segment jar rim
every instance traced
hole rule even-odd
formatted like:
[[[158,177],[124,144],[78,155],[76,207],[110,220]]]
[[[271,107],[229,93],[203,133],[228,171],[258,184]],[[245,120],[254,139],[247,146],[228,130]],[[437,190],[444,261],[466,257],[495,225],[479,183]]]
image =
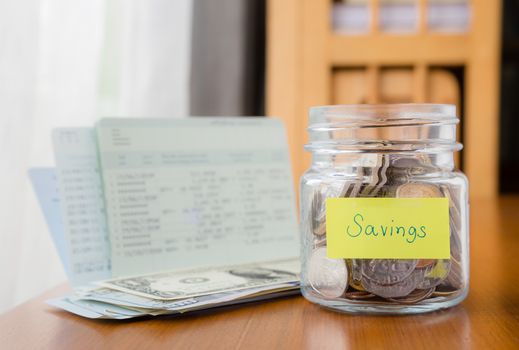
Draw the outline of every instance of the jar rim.
[[[422,123],[427,122],[458,123],[459,121],[456,115],[456,106],[451,104],[417,103],[402,103],[400,104],[356,104],[315,106],[311,107],[309,112],[310,118],[310,126],[323,123],[330,122],[330,117],[332,117],[334,122],[349,122],[357,124],[379,122],[393,122],[397,123],[404,122],[411,122]]]
[[[346,104],[328,105],[314,106],[310,107],[310,111],[329,112],[363,112],[367,111],[374,112],[379,112],[382,110],[386,110],[391,113],[412,112],[418,113],[423,112],[432,113],[436,113],[451,117],[456,115],[456,106],[452,104],[426,103],[401,103],[387,104],[384,103],[380,104]]]
[[[311,107],[309,113],[310,118],[308,128],[309,136],[309,144],[305,145],[305,150],[317,153],[345,153],[368,152],[419,152],[430,153],[461,150],[462,145],[456,142],[456,124],[460,122],[456,115],[456,106],[449,104],[417,103],[406,103],[404,104],[374,104],[332,105]]]

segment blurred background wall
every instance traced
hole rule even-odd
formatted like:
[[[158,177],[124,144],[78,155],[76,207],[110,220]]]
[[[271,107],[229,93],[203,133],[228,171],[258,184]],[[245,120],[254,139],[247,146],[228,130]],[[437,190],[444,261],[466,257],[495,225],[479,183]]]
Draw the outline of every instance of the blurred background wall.
[[[519,144],[517,141],[517,134],[519,130],[519,22],[519,0],[504,0],[503,5],[502,41],[501,62],[501,108],[500,115],[501,119],[500,128],[500,190],[502,194],[519,193]]]
[[[64,280],[64,274],[27,176],[27,168],[34,166],[53,166],[50,133],[52,128],[62,126],[91,126],[100,115],[159,116],[186,116],[189,109],[189,78],[192,8],[192,0],[154,0],[150,1],[128,0],[27,0],[17,1],[1,0],[0,5],[0,131],[1,186],[0,217],[0,312]]]
[[[265,48],[265,12],[266,2],[262,0],[218,0],[195,0],[193,6],[193,20],[190,91],[190,114],[196,116],[238,115],[253,116],[264,115]]]

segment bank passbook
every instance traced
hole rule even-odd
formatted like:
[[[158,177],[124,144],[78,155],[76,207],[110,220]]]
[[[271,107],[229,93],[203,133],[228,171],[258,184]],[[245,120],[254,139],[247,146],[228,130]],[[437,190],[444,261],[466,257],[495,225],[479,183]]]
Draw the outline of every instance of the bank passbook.
[[[79,286],[95,281],[174,270],[210,266],[224,266],[293,259],[298,257],[299,248],[295,201],[286,135],[281,121],[269,118],[237,118],[201,117],[178,119],[143,119],[103,118],[92,128],[60,128],[54,130],[52,136],[56,163],[54,169],[31,170],[31,177],[64,266],[72,285]]]

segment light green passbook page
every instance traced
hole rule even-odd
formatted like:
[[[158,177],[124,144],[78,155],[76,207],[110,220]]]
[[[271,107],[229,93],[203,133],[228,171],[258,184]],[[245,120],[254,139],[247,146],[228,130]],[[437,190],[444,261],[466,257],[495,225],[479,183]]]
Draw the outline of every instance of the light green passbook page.
[[[110,118],[101,120],[97,126],[98,143],[104,187],[112,256],[112,272],[114,276],[131,275],[187,267],[254,262],[297,257],[299,249],[295,205],[287,141],[281,121],[264,118],[203,118],[178,119],[130,119]]]
[[[60,128],[53,130],[52,136],[56,163],[56,172],[64,238],[68,266],[64,267],[69,274],[69,281],[74,287],[83,285],[98,280],[106,279],[111,277],[109,241],[103,198],[103,190],[101,178],[99,172],[99,162],[96,150],[96,136],[93,128]]]

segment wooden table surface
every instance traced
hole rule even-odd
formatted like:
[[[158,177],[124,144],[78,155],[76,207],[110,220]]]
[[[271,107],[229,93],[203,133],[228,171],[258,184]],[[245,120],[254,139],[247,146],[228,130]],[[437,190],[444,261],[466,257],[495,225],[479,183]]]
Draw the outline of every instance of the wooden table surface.
[[[209,349],[301,349],[344,349],[353,348],[368,349],[391,348],[418,349],[422,348],[441,349],[519,349],[519,197],[507,197],[493,200],[474,200],[471,204],[471,283],[469,296],[462,304],[451,309],[416,316],[395,316],[347,315],[325,310],[306,301],[300,296],[178,317],[141,319],[132,321],[92,321],[46,306],[44,300],[67,292],[69,287],[61,286],[0,316],[0,349],[41,348],[45,349],[138,348]]]

